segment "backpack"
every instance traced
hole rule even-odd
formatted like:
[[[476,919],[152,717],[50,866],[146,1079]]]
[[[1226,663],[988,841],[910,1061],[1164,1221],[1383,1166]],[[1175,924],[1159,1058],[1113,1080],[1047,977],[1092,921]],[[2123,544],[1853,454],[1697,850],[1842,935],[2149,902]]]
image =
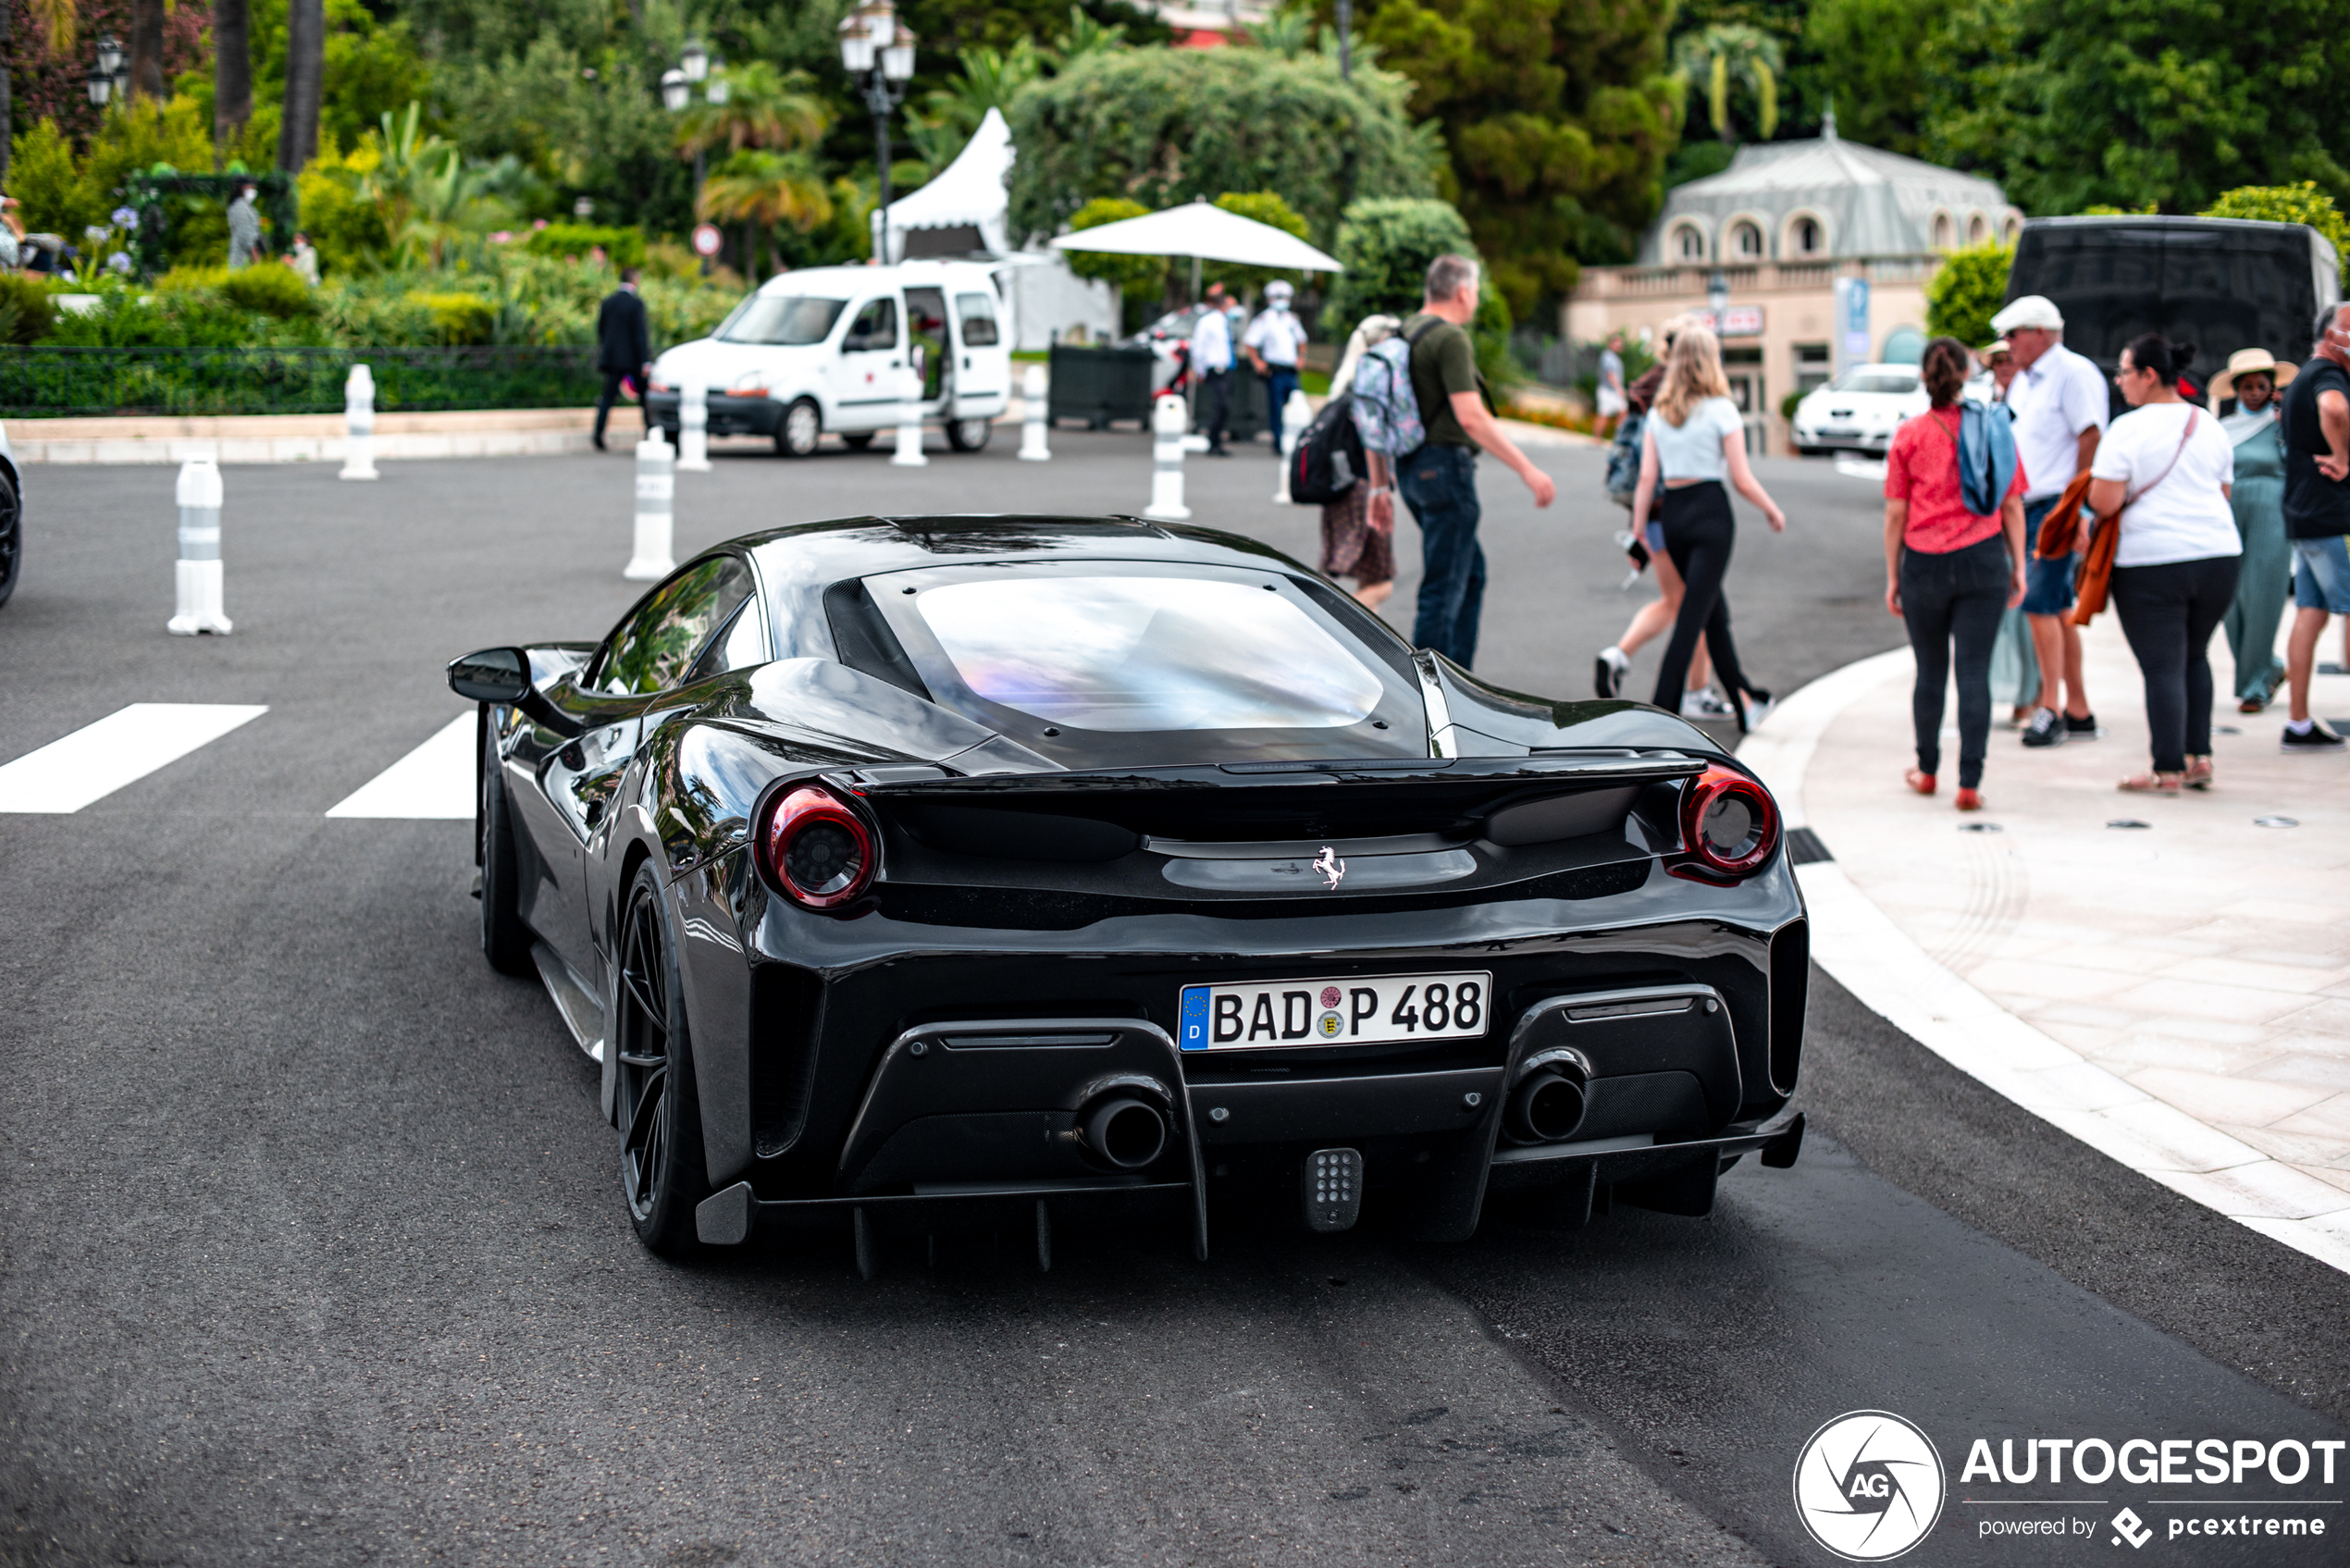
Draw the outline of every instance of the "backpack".
[[[1289,493],[1292,501],[1302,504],[1324,504],[1342,500],[1367,473],[1367,463],[1354,414],[1354,398],[1350,391],[1330,398],[1293,444],[1287,460],[1290,465]]]
[[[2012,482],[2019,460],[2012,429],[2012,415],[2003,406],[1996,412],[1987,405],[1970,400],[1960,402],[1960,425],[1957,454],[1962,502],[1969,513],[1979,516],[1996,515]]]
[[[1611,500],[1627,508],[1633,505],[1637,490],[1642,453],[1642,437],[1646,415],[1639,412],[1629,412],[1620,421],[1610,450],[1603,486]]]
[[[1399,461],[1426,444],[1427,435],[1410,374],[1410,353],[1418,341],[1441,322],[1433,318],[1410,334],[1392,336],[1366,351],[1357,364],[1352,391],[1353,418],[1363,447]]]

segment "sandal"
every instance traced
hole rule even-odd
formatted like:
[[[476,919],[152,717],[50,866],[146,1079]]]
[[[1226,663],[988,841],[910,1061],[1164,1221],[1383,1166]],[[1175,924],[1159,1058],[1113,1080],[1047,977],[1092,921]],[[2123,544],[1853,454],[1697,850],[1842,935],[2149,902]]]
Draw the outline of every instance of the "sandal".
[[[1936,792],[1937,784],[1936,775],[1911,767],[1904,772],[1904,783],[1914,792],[1923,796],[1932,796]]]
[[[2117,788],[2124,793],[2150,794],[2175,796],[2181,793],[2184,774],[2158,772],[2126,777],[2118,783]]]
[[[1983,810],[1985,806],[1980,789],[1962,787],[1958,790],[1956,797],[1956,809],[1963,812]]]
[[[2209,756],[2187,758],[2188,767],[2183,777],[2183,787],[2208,792],[2212,786],[2215,775],[2213,758]]]

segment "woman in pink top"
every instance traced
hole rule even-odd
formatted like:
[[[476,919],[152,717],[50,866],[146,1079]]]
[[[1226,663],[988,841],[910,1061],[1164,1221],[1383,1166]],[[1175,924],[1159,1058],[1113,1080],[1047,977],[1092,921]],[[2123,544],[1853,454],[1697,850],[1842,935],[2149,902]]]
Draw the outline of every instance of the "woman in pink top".
[[[1967,510],[1960,481],[1960,391],[1968,372],[1968,351],[1946,336],[1927,344],[1921,369],[1932,407],[1900,426],[1888,451],[1886,488],[1886,606],[1904,622],[1918,669],[1911,701],[1918,764],[1904,775],[1909,786],[1923,796],[1936,793],[1945,696],[1955,643],[1960,732],[1958,809],[1978,810],[1991,712],[1989,665],[2003,611],[2020,603],[2025,588],[2022,499],[2027,480],[2020,463],[1996,514],[1984,515]],[[1994,407],[1988,417],[2005,418],[2005,410]]]

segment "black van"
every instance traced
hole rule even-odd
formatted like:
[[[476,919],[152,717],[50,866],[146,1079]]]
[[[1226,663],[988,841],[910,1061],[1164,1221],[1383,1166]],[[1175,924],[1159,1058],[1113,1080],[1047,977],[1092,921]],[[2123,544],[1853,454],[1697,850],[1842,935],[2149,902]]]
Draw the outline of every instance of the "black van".
[[[2065,321],[2064,342],[2111,374],[2129,340],[2149,330],[2197,346],[2193,388],[2223,366],[2230,353],[2247,347],[2265,347],[2281,361],[2297,362],[2308,356],[2316,312],[2340,299],[2339,259],[2331,241],[2305,224],[2181,216],[2133,216],[2033,219],[2021,233],[2006,299],[2040,294],[2055,302]]]

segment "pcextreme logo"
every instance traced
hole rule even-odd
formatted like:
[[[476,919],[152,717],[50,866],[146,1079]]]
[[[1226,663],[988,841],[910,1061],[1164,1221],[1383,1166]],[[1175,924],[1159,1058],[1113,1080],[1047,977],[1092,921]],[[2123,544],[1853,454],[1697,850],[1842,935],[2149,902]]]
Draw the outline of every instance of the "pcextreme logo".
[[[1868,1409],[1838,1416],[1821,1426],[1803,1446],[1795,1467],[1792,1490],[1800,1519],[1818,1544],[1839,1559],[1862,1562],[1885,1562],[1904,1554],[1926,1537],[1941,1513],[1948,1488],[1940,1455],[1922,1429],[1899,1415]]]

